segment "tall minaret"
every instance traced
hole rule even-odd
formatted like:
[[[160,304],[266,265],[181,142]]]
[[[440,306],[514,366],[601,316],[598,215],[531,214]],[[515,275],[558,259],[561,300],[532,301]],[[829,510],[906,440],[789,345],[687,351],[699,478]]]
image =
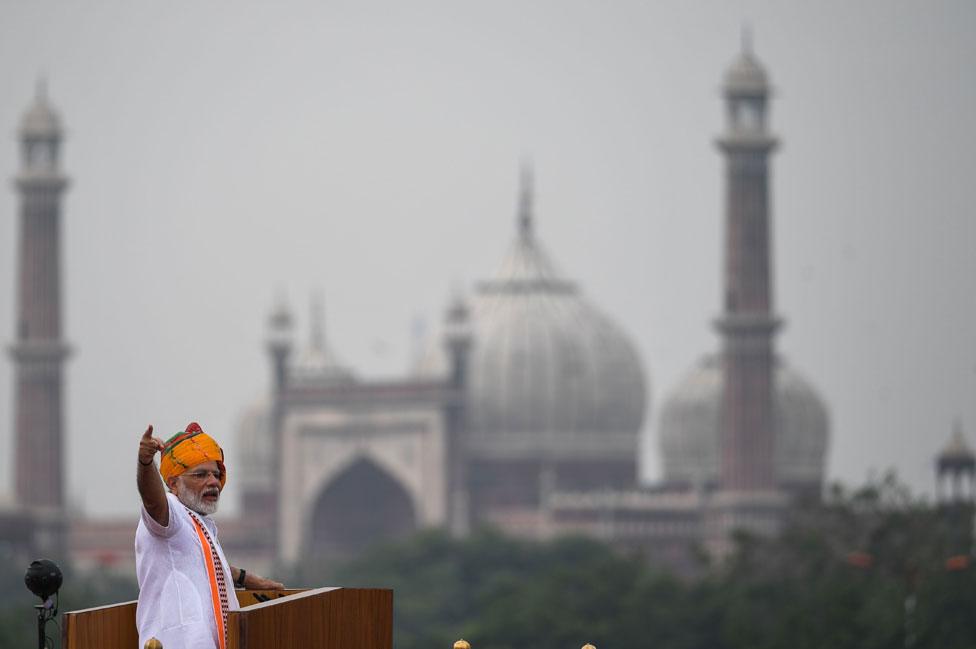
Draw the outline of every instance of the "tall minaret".
[[[56,513],[64,509],[63,365],[70,351],[62,337],[60,224],[61,198],[69,180],[59,171],[59,147],[62,137],[60,121],[48,102],[44,85],[39,83],[34,103],[24,116],[19,132],[21,144],[21,169],[13,181],[20,196],[18,281],[16,340],[10,349],[15,369],[15,436],[16,442],[15,493],[20,505]]]
[[[271,450],[271,482],[273,491],[266,503],[270,530],[278,530],[277,534],[272,534],[274,557],[280,558],[280,539],[283,529],[280,523],[281,507],[278,496],[282,493],[283,478],[281,444],[282,440],[282,428],[284,423],[289,374],[289,360],[293,346],[293,318],[282,296],[270,315],[268,321],[266,346],[272,361],[272,408],[270,418]]]
[[[740,55],[725,75],[723,90],[727,106],[727,127],[716,143],[726,159],[724,298],[723,315],[715,322],[722,340],[724,390],[721,411],[721,489],[731,492],[770,492],[775,490],[773,390],[774,335],[780,322],[773,312],[770,244],[769,181],[768,157],[778,143],[767,129],[767,102],[769,91],[765,72],[753,55],[747,37]]]

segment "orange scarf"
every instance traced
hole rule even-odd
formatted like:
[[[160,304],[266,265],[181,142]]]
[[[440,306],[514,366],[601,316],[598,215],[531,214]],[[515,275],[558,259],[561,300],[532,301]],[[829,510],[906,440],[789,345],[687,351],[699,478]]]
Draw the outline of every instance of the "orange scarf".
[[[222,563],[214,543],[207,529],[197,515],[187,508],[189,514],[195,526],[199,540],[210,584],[212,603],[218,638],[218,649],[225,649],[226,641],[226,618],[229,609],[226,580]]]

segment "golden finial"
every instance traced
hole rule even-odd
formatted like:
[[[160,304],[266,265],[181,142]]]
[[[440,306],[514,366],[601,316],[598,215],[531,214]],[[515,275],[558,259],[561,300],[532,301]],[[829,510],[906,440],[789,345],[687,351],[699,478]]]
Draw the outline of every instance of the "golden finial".
[[[453,649],[471,649],[471,645],[466,640],[460,639],[453,644]]]
[[[162,643],[157,638],[153,637],[144,644],[144,649],[163,649]]]

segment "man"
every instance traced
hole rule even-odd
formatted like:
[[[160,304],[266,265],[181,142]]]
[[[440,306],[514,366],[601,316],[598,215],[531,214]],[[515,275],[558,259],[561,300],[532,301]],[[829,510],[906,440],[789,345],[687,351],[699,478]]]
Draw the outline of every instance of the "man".
[[[227,611],[240,608],[233,586],[255,589],[283,589],[281,584],[231,566],[225,557],[217,539],[217,527],[210,517],[216,510],[226,479],[223,450],[195,422],[166,442],[152,436],[153,426],[149,426],[140,440],[138,455],[137,485],[143,505],[135,541],[137,575],[140,591],[136,615],[141,647],[152,637],[159,639],[165,649],[224,649]],[[154,457],[162,452],[158,473]],[[160,473],[169,491],[165,492]]]

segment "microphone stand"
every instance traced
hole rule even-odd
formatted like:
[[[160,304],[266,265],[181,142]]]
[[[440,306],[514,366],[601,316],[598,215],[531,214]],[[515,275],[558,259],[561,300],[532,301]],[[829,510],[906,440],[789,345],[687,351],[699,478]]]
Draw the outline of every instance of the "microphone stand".
[[[55,618],[57,614],[57,605],[55,601],[56,594],[49,597],[40,604],[34,605],[34,607],[37,611],[38,619],[38,649],[46,649],[46,639],[45,628],[48,621]]]

